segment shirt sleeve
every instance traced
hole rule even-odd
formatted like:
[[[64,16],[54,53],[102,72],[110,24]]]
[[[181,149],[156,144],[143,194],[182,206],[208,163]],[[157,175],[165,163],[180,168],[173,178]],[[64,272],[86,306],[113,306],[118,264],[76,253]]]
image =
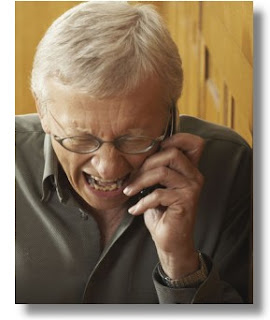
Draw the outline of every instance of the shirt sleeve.
[[[204,255],[204,257],[207,261],[209,272],[207,279],[197,288],[170,288],[164,285],[159,277],[158,271],[156,266],[153,272],[153,280],[160,304],[200,304],[211,303],[215,304],[222,303],[243,303],[242,299],[238,293],[227,283],[220,280],[219,274],[216,268],[210,258]]]

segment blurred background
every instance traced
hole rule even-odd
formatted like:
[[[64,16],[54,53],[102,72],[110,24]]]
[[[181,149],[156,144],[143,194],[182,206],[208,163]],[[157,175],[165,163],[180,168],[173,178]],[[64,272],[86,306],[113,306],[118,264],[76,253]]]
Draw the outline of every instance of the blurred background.
[[[164,18],[182,57],[184,72],[184,87],[182,96],[178,103],[180,113],[198,117],[233,128],[239,133],[252,145],[253,101],[253,3],[249,1],[132,1],[131,4],[136,4],[141,2],[153,4]],[[55,19],[68,9],[79,3],[78,1],[21,1],[15,3],[16,34],[15,39],[16,56],[15,63],[16,72],[15,89],[15,108],[16,114],[22,114],[36,112],[34,101],[30,91],[30,76],[35,49],[46,30]]]

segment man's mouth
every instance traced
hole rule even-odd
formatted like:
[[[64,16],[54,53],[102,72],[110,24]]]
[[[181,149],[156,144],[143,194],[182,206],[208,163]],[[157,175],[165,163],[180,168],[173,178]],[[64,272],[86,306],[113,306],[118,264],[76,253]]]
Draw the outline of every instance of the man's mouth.
[[[127,175],[124,177],[120,179],[112,180],[108,180],[102,179],[98,177],[91,175],[88,174],[84,172],[84,175],[88,184],[96,190],[103,191],[108,191],[106,192],[113,191],[117,190],[121,188],[122,188],[129,175]]]

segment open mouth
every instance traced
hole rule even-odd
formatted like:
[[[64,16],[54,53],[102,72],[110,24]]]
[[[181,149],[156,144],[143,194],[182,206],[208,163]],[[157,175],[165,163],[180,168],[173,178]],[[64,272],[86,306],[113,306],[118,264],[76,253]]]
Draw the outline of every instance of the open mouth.
[[[107,191],[107,192],[111,191],[115,191],[121,189],[124,185],[125,181],[126,182],[129,175],[127,175],[124,177],[120,179],[112,180],[108,180],[102,179],[98,177],[91,175],[88,174],[84,172],[84,175],[88,184],[96,190],[103,191]]]

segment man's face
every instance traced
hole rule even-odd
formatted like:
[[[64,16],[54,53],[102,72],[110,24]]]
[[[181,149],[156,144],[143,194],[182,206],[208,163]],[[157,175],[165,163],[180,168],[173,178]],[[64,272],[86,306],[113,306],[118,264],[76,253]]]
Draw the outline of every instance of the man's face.
[[[54,82],[50,81],[48,85],[50,101],[46,114],[42,119],[42,124],[48,133],[63,138],[69,136],[83,136],[90,134],[108,142],[124,135],[136,136],[140,135],[155,138],[163,134],[167,123],[169,114],[168,107],[164,102],[163,91],[160,85],[155,81],[150,81],[141,85],[129,95],[118,98],[99,100],[74,91]],[[97,151],[87,154],[80,154],[69,151],[64,148],[52,137],[52,144],[56,154],[74,190],[92,207],[99,210],[105,210],[123,207],[128,198],[123,194],[123,190],[132,176],[149,156],[156,151],[156,147],[146,153],[134,155],[126,154],[119,151],[110,143],[104,143]]]

